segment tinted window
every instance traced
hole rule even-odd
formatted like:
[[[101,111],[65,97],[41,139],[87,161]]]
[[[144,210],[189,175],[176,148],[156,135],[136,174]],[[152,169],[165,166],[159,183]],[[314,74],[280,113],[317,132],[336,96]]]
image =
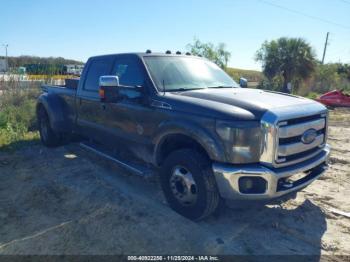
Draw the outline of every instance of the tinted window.
[[[144,85],[144,81],[145,81],[144,75],[141,69],[141,65],[137,59],[129,58],[119,58],[116,62],[112,71],[112,75],[117,75],[119,78],[120,85],[131,86],[140,86]]]
[[[85,90],[92,91],[98,91],[99,87],[99,80],[100,76],[106,75],[110,75],[111,68],[112,66],[113,60],[112,56],[111,58],[107,57],[107,58],[94,59],[91,63],[88,70],[84,87]]]

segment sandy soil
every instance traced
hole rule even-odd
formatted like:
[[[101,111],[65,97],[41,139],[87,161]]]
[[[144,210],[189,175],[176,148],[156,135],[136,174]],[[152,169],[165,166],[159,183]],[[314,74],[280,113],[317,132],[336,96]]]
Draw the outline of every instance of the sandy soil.
[[[350,126],[349,111],[337,111],[329,129],[330,133],[329,142],[333,148],[329,171],[321,178],[297,194],[297,197],[280,204],[236,206],[225,207],[219,216],[213,216],[203,221],[195,223],[180,216],[174,212],[166,205],[156,179],[147,179],[132,175],[108,162],[82,150],[79,146],[74,144],[54,149],[48,149],[39,145],[22,149],[14,153],[0,152],[0,254],[196,254],[328,254],[350,255],[350,218],[341,212],[350,212]]]

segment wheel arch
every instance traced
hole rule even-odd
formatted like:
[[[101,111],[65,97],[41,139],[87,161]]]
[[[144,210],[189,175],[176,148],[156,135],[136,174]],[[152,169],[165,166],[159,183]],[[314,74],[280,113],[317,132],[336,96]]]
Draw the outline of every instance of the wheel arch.
[[[216,161],[225,161],[224,151],[217,139],[216,139],[208,132],[202,128],[197,125],[186,123],[173,123],[168,123],[162,126],[158,135],[154,139],[155,148],[154,151],[154,162],[156,166],[160,166],[167,156],[172,152],[179,149],[186,148],[194,148],[201,153],[205,155],[210,159]]]
[[[72,125],[68,118],[66,113],[65,112],[64,103],[61,98],[55,95],[52,95],[45,93],[41,95],[40,95],[37,101],[36,110],[36,114],[38,119],[40,110],[44,109],[48,115],[50,123],[51,128],[56,131],[59,132],[70,132],[72,129]]]

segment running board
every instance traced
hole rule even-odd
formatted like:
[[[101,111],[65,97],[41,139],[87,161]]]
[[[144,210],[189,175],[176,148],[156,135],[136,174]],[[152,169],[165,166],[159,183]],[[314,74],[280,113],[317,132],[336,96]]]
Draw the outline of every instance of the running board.
[[[136,164],[131,163],[127,161],[118,159],[118,158],[109,152],[105,151],[107,150],[100,149],[95,145],[82,142],[81,141],[80,146],[83,148],[98,155],[111,161],[133,173],[139,175],[139,176],[148,177],[155,176],[154,171],[149,168]]]

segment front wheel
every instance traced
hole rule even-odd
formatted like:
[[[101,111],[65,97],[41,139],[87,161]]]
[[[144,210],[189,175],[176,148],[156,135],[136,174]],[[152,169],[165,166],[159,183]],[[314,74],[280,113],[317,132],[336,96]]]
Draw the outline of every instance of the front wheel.
[[[211,162],[208,158],[196,151],[191,149],[182,149],[174,152],[169,155],[162,166],[161,171],[161,183],[164,194],[171,208],[180,214],[192,220],[198,220],[208,216],[216,210],[220,201],[220,197],[218,192],[216,182],[211,167]]]

